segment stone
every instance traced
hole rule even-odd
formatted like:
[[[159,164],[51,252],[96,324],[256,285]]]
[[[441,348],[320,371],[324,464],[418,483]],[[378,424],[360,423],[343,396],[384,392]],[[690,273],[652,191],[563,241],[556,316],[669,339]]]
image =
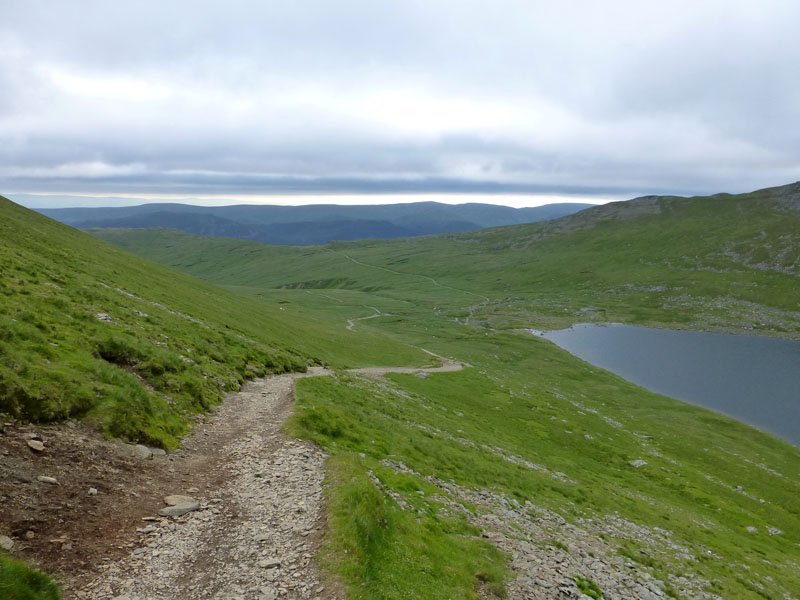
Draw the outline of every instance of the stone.
[[[171,495],[164,497],[164,503],[170,506],[175,506],[180,504],[184,504],[191,503],[196,501],[193,497],[185,495]]]
[[[752,533],[757,533],[758,531],[758,529],[756,527],[752,526],[747,526],[746,529],[747,532]]]
[[[192,502],[183,503],[172,506],[169,506],[160,510],[159,515],[167,517],[177,517],[198,510],[200,507],[200,503],[196,501]]]
[[[151,449],[150,449],[153,456],[155,456],[162,457],[167,455],[167,451],[161,448],[153,448]]]
[[[261,589],[261,593],[258,600],[276,600],[278,595],[276,590],[272,588],[265,588],[267,587]]]
[[[641,459],[637,459],[637,460],[630,461],[629,460],[628,465],[633,468],[639,468],[648,464],[647,462]]]
[[[46,483],[53,485],[59,485],[59,483],[57,479],[53,477],[47,476],[38,476],[37,479],[39,482]]]
[[[96,313],[95,316],[96,319],[102,322],[111,322],[112,320],[109,314],[105,313]]]
[[[258,561],[258,566],[265,569],[270,569],[280,567],[281,563],[281,560],[277,558],[271,558],[265,559]]]
[[[0,535],[0,546],[3,550],[10,551],[14,546],[15,542],[9,537],[4,535]]]
[[[27,441],[27,444],[29,448],[37,452],[42,452],[45,448],[43,442],[36,440],[32,439]]]
[[[139,458],[148,459],[152,458],[153,454],[152,450],[146,446],[141,444],[137,444],[133,446],[133,454]]]
[[[87,492],[89,496],[95,496],[98,494],[98,490],[96,488],[92,487],[89,487]]]
[[[35,533],[35,532],[31,530],[27,530],[24,535],[25,539],[30,540],[34,539],[36,534]]]
[[[767,527],[767,532],[768,530],[769,535],[781,535],[782,531],[779,529],[772,527]]]

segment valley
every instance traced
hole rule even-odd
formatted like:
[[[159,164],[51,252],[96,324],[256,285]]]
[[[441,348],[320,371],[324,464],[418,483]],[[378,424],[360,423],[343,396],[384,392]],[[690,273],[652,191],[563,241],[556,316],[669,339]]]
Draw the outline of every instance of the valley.
[[[800,587],[800,517],[794,500],[800,493],[800,450],[783,441],[722,415],[651,392],[582,361],[528,331],[556,329],[583,322],[609,322],[799,338],[798,247],[800,186],[796,184],[740,196],[646,198],[599,207],[554,221],[426,237],[330,243],[324,246],[290,247],[199,236],[168,229],[95,229],[98,240],[4,202],[3,323],[2,410],[18,420],[80,419],[108,435],[167,448],[171,455],[205,412],[250,379],[325,365],[332,376],[297,378],[293,411],[286,411],[285,435],[324,455],[324,527],[319,533],[313,563],[332,589],[352,598],[581,598],[795,598]],[[149,554],[166,533],[132,544]],[[16,538],[20,556],[34,558],[33,545]],[[190,515],[177,527],[187,532],[203,525]],[[116,392],[136,389],[134,409]],[[44,498],[42,486],[29,481],[32,497]],[[54,386],[61,390],[59,403],[51,407]],[[152,490],[150,501],[175,490]],[[252,561],[269,559],[253,547]]]

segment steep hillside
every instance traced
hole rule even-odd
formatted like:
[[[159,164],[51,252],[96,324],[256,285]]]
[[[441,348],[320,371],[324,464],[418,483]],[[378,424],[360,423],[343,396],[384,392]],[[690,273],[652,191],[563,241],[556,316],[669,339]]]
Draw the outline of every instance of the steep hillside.
[[[97,422],[110,435],[172,448],[186,430],[188,417],[218,402],[226,391],[237,389],[245,379],[271,372],[304,369],[306,360],[288,350],[270,334],[270,324],[276,321],[276,312],[187,276],[143,260],[0,198],[0,295],[0,411],[28,420],[48,421],[81,416]]]
[[[98,227],[125,228],[170,227],[197,234],[253,240],[273,244],[301,245],[326,243],[335,240],[350,240],[374,238],[394,238],[463,231],[501,225],[524,223],[556,218],[587,208],[592,205],[566,203],[516,209],[509,207],[474,203],[470,204],[450,205],[433,202],[419,202],[406,204],[363,206],[318,205],[298,206],[243,205],[207,207],[173,204],[153,204],[131,207],[43,209],[39,211],[64,223],[83,229]]]

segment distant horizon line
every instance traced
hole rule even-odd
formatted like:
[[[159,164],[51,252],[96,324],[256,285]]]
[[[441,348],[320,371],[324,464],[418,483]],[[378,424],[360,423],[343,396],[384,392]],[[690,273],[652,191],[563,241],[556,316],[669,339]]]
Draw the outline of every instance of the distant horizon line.
[[[625,199],[618,196],[570,194],[502,193],[468,192],[432,192],[410,193],[406,192],[358,193],[345,193],[337,192],[306,194],[302,193],[284,194],[234,194],[120,193],[106,194],[93,192],[78,193],[26,192],[4,194],[10,199],[28,208],[36,209],[83,208],[107,208],[165,203],[204,206],[261,205],[284,206],[336,205],[343,206],[367,206],[429,202],[454,205],[465,204],[488,204],[516,208],[534,208],[551,204],[589,204],[598,205]],[[109,205],[101,202],[114,202]]]

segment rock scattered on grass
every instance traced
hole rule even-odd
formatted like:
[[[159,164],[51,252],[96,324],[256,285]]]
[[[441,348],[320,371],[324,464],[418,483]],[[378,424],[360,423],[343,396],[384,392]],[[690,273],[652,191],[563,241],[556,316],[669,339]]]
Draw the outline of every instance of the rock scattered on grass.
[[[637,460],[630,461],[629,460],[628,465],[633,468],[639,468],[644,466],[648,464],[647,462],[641,459],[637,459]]]

